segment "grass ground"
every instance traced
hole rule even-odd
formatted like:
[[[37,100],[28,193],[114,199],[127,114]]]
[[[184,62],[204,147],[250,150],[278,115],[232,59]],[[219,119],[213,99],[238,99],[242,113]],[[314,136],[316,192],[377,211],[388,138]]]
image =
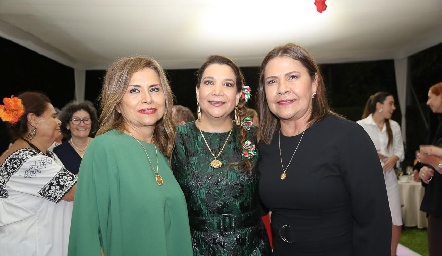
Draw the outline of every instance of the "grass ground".
[[[428,249],[427,230],[425,229],[411,228],[403,227],[402,233],[400,239],[400,244],[401,244],[418,253],[422,255],[423,256],[429,256]]]

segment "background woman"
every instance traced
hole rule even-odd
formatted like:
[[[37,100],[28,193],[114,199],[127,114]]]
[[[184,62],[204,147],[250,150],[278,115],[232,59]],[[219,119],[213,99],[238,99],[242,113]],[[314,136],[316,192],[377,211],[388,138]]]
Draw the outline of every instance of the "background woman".
[[[4,98],[5,105],[0,105],[0,118],[4,121],[9,121],[11,136],[15,141],[0,159],[0,250],[2,255],[14,256],[33,255],[67,255],[69,231],[71,221],[72,205],[77,181],[76,176],[64,168],[59,159],[48,148],[60,134],[60,122],[50,101],[45,95],[35,92],[26,92],[16,97]]]
[[[80,172],[79,184],[74,207],[69,247],[69,256],[101,255],[100,246],[106,256],[133,255],[154,255],[159,256],[192,255],[192,250],[185,198],[169,167],[168,160],[171,156],[174,143],[174,128],[171,111],[173,103],[173,95],[163,70],[155,60],[148,57],[137,56],[117,59],[107,71],[101,95],[101,108],[99,136],[93,139],[82,161]]]
[[[98,127],[98,123],[97,112],[92,103],[88,101],[82,102],[69,102],[62,110],[60,117],[61,122],[62,122],[60,127],[65,141],[60,145],[54,148],[54,151],[63,163],[66,168],[74,174],[78,174],[79,167],[83,156]]]
[[[172,168],[176,177],[182,188],[187,200],[192,238],[194,255],[269,255],[270,251],[265,229],[261,221],[260,204],[257,187],[258,175],[255,169],[257,158],[255,147],[256,139],[256,128],[233,123],[232,119],[242,120],[246,111],[245,106],[246,94],[242,98],[242,88],[244,84],[243,76],[237,65],[231,60],[223,56],[214,55],[209,57],[197,72],[197,79],[196,94],[198,105],[198,120],[177,127],[175,148],[172,160]]]
[[[402,228],[402,216],[400,198],[399,194],[397,176],[394,170],[394,166],[399,162],[404,161],[404,145],[402,139],[400,126],[397,122],[391,119],[393,113],[395,109],[395,102],[393,96],[386,92],[378,92],[370,97],[367,102],[362,118],[357,123],[363,127],[373,141],[383,168],[384,176],[393,226],[392,227],[391,255],[395,256]]]
[[[424,165],[426,166],[419,165],[417,176],[421,179],[422,184],[425,188],[425,193],[421,205],[420,210],[427,213],[428,223],[427,231],[429,250],[430,255],[442,255],[442,175],[429,165]],[[434,127],[437,129],[430,130],[427,143],[434,146],[442,147],[442,124],[440,121],[440,114],[442,114],[442,81],[430,87],[428,94],[428,99],[427,104],[433,113],[438,115],[438,123]],[[418,161],[421,155],[418,152]],[[421,162],[425,163],[427,162],[423,161]]]
[[[257,97],[260,125],[258,129],[260,161],[259,165],[260,177],[259,188],[262,201],[272,211],[271,220],[273,235],[273,255],[334,255],[339,256],[362,255],[390,255],[391,219],[381,167],[373,144],[366,132],[357,124],[339,117],[332,113],[328,105],[324,83],[318,66],[304,48],[294,44],[287,44],[273,49],[267,54],[262,63]]]

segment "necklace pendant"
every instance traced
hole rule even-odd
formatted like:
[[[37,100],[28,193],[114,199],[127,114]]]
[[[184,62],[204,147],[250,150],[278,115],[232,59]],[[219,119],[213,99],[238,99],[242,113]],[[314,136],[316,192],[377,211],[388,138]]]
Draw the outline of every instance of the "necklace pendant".
[[[214,168],[220,168],[222,166],[222,162],[216,159],[215,159],[211,161],[210,166],[212,166]]]
[[[161,176],[158,174],[156,174],[155,179],[158,185],[161,186],[163,184],[163,180]]]
[[[286,174],[287,173],[283,172],[280,177],[282,181],[283,180],[286,178]]]

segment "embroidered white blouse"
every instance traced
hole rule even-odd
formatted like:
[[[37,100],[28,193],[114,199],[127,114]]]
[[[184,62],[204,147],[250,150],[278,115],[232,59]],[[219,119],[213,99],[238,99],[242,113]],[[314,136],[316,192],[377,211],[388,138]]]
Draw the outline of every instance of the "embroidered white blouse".
[[[77,180],[76,176],[64,168],[60,160],[51,151],[45,155],[33,149],[24,148],[13,152],[0,166],[0,255],[17,256],[29,255],[42,256],[62,256],[67,255],[72,207],[74,203],[60,200],[75,184]]]

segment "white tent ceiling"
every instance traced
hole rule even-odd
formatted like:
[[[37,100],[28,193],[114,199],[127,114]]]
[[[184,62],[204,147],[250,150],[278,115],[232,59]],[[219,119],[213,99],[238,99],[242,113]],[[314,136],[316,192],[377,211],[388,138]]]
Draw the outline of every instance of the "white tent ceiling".
[[[22,45],[50,58],[79,70],[104,69],[117,57],[138,54],[151,55],[166,69],[198,68],[210,54],[222,54],[231,58],[241,66],[258,66],[266,53],[275,46],[289,42],[295,42],[307,48],[319,63],[334,63],[390,59],[400,59],[442,42],[442,0],[327,0],[328,9],[322,13],[317,12],[312,0],[164,0],[0,0],[0,36]]]

